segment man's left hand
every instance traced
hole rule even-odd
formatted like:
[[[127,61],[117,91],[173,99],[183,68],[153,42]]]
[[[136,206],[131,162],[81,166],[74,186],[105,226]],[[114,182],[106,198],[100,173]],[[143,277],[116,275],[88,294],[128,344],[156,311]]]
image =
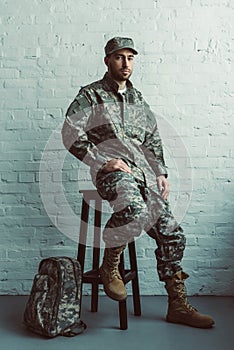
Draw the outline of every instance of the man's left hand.
[[[165,176],[163,175],[161,175],[157,177],[157,183],[159,191],[161,195],[164,200],[168,200],[167,199],[169,195],[169,184]]]

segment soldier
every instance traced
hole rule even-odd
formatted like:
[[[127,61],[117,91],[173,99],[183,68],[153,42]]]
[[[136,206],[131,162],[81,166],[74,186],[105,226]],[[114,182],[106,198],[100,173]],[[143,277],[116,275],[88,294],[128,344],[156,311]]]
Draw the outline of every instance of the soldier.
[[[133,71],[134,55],[138,54],[134,46],[133,40],[129,38],[116,37],[109,40],[105,47],[105,56],[104,61],[107,67],[107,72],[102,79],[82,88],[68,109],[62,131],[64,145],[73,155],[89,166],[93,182],[102,198],[108,200],[114,212],[106,224],[103,233],[103,239],[105,243],[103,262],[100,268],[100,273],[106,294],[113,299],[118,301],[125,300],[127,296],[126,290],[118,268],[120,257],[127,243],[135,237],[139,236],[143,230],[156,241],[157,247],[155,251],[159,279],[164,282],[168,295],[168,310],[166,318],[167,322],[180,323],[201,328],[210,328],[214,323],[213,319],[209,316],[201,314],[187,302],[184,280],[189,276],[181,269],[181,262],[185,246],[185,238],[181,226],[177,223],[170,210],[168,201],[169,187],[161,140],[158,130],[156,119],[148,104],[144,100],[141,93],[133,86],[129,79]]]

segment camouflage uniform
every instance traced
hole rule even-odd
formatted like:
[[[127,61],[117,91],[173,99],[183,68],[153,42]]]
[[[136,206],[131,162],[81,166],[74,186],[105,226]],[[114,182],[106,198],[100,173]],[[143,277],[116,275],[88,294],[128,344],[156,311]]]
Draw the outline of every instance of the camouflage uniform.
[[[119,246],[140,235],[143,229],[156,240],[157,245],[156,254],[158,271],[160,280],[165,280],[181,270],[180,264],[185,246],[185,239],[182,228],[177,223],[170,211],[168,202],[163,200],[157,188],[156,177],[160,175],[167,175],[160,135],[159,134],[155,117],[139,91],[135,89],[129,80],[126,83],[127,90],[122,96],[118,91],[118,84],[106,73],[103,79],[82,88],[68,109],[62,132],[64,145],[72,154],[85,163],[89,165],[93,182],[102,198],[108,200],[113,210],[113,214],[106,224],[103,234],[103,238],[107,246],[114,247]],[[105,173],[101,170],[105,163],[113,158],[121,158],[131,168],[132,174],[119,171]]]

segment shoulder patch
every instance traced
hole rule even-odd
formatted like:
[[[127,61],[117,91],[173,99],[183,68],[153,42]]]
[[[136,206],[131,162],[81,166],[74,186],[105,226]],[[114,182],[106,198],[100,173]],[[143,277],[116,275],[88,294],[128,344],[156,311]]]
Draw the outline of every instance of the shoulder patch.
[[[91,106],[90,105],[90,104],[87,98],[83,95],[77,95],[75,99],[75,100],[78,104],[80,108],[80,109],[84,109]]]

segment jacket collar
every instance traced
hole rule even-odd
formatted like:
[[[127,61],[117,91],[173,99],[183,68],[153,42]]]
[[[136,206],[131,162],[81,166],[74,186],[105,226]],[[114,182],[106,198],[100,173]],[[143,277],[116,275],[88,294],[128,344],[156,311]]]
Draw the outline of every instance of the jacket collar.
[[[119,85],[112,79],[108,73],[109,72],[106,72],[102,80],[104,83],[106,85],[111,89],[115,91],[117,93],[118,93]],[[127,89],[131,89],[133,86],[133,85],[129,79],[128,81],[127,79],[126,84]]]

